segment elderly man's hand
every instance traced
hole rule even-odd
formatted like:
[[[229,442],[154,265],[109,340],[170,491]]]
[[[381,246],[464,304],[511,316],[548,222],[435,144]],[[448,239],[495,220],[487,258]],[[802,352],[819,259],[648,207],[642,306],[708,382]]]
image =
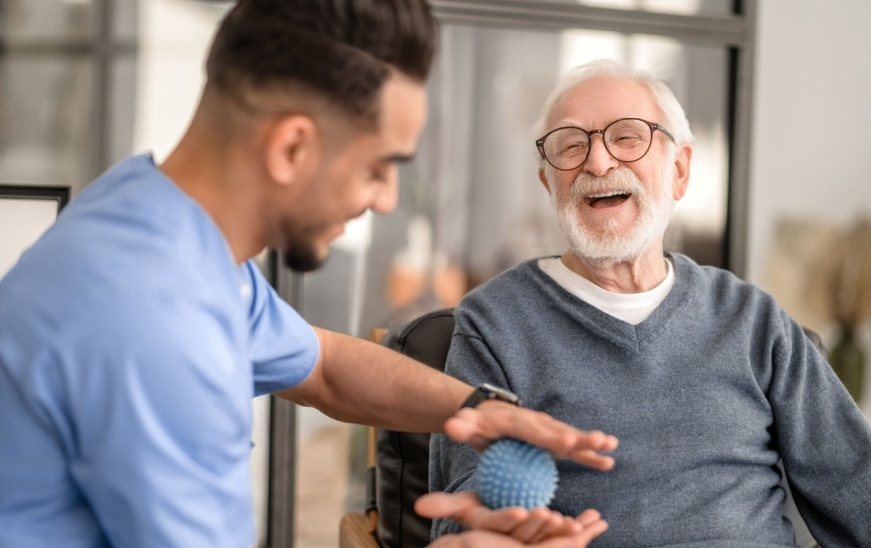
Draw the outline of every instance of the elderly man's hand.
[[[595,510],[587,510],[575,519],[570,518],[545,508],[540,508],[529,511],[521,508],[510,508],[494,511],[483,506],[474,492],[463,492],[455,494],[433,493],[421,497],[415,504],[415,510],[422,516],[433,518],[450,518],[471,530],[458,535],[447,535],[439,538],[429,548],[518,548],[531,545],[536,548],[584,548],[594,539],[607,530],[607,524]]]
[[[616,450],[618,443],[617,438],[598,431],[584,432],[554,419],[546,414],[499,401],[492,400],[483,402],[475,408],[463,408],[445,422],[445,432],[456,441],[467,443],[480,451],[496,440],[505,437],[513,437],[543,448],[548,451],[556,458],[568,458],[592,468],[603,471],[611,469],[614,465],[613,458],[598,453]]]

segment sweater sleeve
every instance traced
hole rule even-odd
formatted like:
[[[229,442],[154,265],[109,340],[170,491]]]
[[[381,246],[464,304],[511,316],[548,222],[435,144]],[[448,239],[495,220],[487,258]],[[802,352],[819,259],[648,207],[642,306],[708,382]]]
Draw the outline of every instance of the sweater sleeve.
[[[470,321],[460,307],[455,312],[457,326],[454,333],[444,372],[474,386],[485,382],[510,389],[501,366],[495,358],[485,342],[476,333]],[[430,491],[461,492],[475,489],[474,476],[480,457],[479,453],[467,444],[457,443],[444,434],[436,434],[431,437],[429,483]],[[461,532],[463,527],[449,519],[434,519],[433,524],[432,535],[434,539],[442,535]]]
[[[769,396],[775,418],[777,441],[787,478],[798,509],[812,534],[822,546],[871,546],[871,505],[868,500],[871,489],[871,427],[825,359],[804,334],[800,326],[781,311],[781,330],[772,347],[773,368]]]

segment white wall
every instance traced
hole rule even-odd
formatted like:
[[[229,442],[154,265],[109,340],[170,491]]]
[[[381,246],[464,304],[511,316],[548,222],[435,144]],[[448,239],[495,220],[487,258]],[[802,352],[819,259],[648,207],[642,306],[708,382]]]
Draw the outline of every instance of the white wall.
[[[58,211],[58,204],[55,200],[8,198],[0,196],[0,245],[0,279],[17,263],[21,254],[35,242],[56,219]]]
[[[860,214],[871,216],[871,49],[871,3],[867,0],[759,0],[755,96],[750,188],[748,280],[768,290],[765,272],[775,223],[785,217],[812,219],[846,226]],[[869,379],[863,411],[871,417],[871,379]],[[871,360],[871,328],[866,324],[863,337]],[[827,344],[831,344],[831,333],[823,332]]]
[[[134,132],[134,151],[139,152],[151,151],[158,163],[163,161],[178,141],[191,120],[205,80],[205,58],[218,23],[230,4],[212,4],[189,0],[139,0],[140,45],[138,65],[138,84]]]

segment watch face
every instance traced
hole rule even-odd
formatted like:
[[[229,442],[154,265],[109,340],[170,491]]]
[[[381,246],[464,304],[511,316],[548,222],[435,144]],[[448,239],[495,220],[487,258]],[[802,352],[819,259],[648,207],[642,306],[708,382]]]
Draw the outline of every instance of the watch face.
[[[520,405],[520,400],[518,396],[507,390],[488,384],[483,384],[479,387],[482,391],[489,392],[486,396],[490,399],[500,399],[500,400],[515,404]]]
[[[462,407],[475,407],[482,402],[491,399],[496,399],[522,407],[522,402],[518,396],[507,390],[485,383],[486,384],[479,385],[463,404]]]

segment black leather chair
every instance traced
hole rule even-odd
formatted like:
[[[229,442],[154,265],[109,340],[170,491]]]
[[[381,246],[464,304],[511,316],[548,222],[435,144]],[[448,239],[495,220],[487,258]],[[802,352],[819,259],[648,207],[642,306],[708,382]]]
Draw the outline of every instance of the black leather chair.
[[[370,451],[370,468],[367,472],[367,506],[365,514],[353,513],[344,516],[340,525],[340,548],[418,548],[428,545],[430,537],[431,520],[417,515],[413,510],[414,501],[428,492],[429,434],[400,432],[378,429],[375,435],[370,434],[370,441],[374,438],[375,448],[374,455]],[[390,327],[379,342],[384,345],[443,372],[454,327],[453,309],[442,309],[400,322]]]
[[[377,481],[376,498],[380,516],[378,526],[378,538],[382,548],[417,548],[429,544],[431,520],[419,516],[414,512],[413,505],[418,498],[428,492],[428,475],[430,434],[379,430],[377,437],[376,477]],[[426,314],[414,319],[402,322],[390,328],[382,344],[443,372],[454,327],[453,309],[445,309]]]
[[[803,327],[805,334],[808,338],[821,353],[828,359],[829,357],[828,352],[822,341],[821,337],[817,333],[812,330]]]

